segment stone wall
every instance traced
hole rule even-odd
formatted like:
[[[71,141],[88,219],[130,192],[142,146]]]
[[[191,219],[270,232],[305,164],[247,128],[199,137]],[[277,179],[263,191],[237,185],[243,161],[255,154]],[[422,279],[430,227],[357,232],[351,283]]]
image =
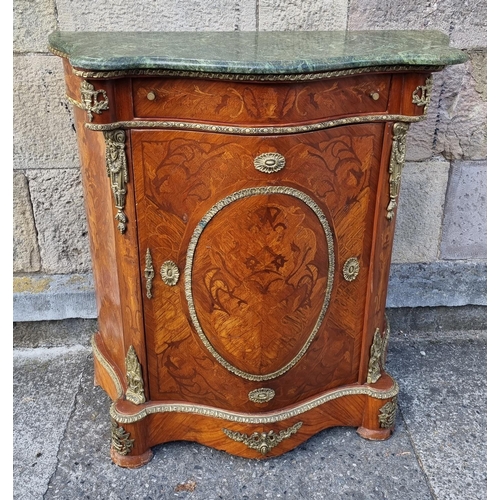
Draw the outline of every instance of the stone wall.
[[[47,52],[47,37],[52,30],[172,30],[183,31],[382,29],[438,29],[450,36],[452,46],[466,50],[471,59],[465,64],[451,67],[435,75],[433,93],[427,121],[412,125],[410,129],[393,258],[389,306],[398,307],[486,304],[486,0],[462,3],[457,0],[437,0],[433,2],[417,2],[406,0],[224,0],[205,1],[103,0],[14,0],[14,319],[19,321],[93,316],[91,267],[72,111],[66,101],[61,60]],[[424,293],[414,293],[420,286]]]

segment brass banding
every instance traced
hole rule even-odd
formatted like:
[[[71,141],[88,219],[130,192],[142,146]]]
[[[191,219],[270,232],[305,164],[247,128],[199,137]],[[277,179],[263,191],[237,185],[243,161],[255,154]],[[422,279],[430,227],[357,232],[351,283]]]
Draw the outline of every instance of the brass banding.
[[[247,424],[265,424],[282,421],[289,419],[307,412],[328,402],[342,397],[364,395],[380,400],[391,399],[399,393],[399,385],[394,381],[393,385],[387,389],[376,389],[367,385],[353,386],[341,389],[334,389],[305,403],[299,404],[293,408],[284,410],[265,413],[244,413],[227,410],[223,410],[209,406],[186,403],[150,403],[140,409],[135,413],[121,413],[116,407],[116,402],[110,407],[110,416],[119,423],[127,424],[137,422],[152,414],[161,413],[179,413],[192,414]]]
[[[102,131],[120,129],[145,128],[146,129],[176,129],[212,132],[245,135],[267,135],[304,133],[331,128],[339,126],[356,124],[361,123],[384,122],[403,122],[412,123],[424,120],[426,116],[425,114],[418,116],[410,116],[395,114],[375,114],[350,117],[304,125],[290,126],[254,127],[247,127],[218,125],[177,121],[150,121],[144,120],[115,122],[106,124],[85,123],[85,127],[91,130]]]
[[[291,369],[305,354],[316,335],[325,317],[329,306],[334,277],[334,244],[332,232],[326,216],[313,199],[303,192],[287,186],[261,186],[241,190],[226,197],[213,206],[200,221],[194,231],[189,244],[186,257],[185,278],[185,292],[190,316],[194,327],[203,344],[219,363],[229,371],[247,380],[258,381],[270,380],[279,376]],[[305,343],[293,359],[276,371],[266,374],[256,374],[243,371],[233,365],[218,353],[205,334],[200,324],[194,303],[192,285],[192,271],[195,251],[201,235],[207,225],[216,214],[225,207],[238,200],[251,196],[270,194],[282,194],[292,196],[302,201],[313,211],[320,221],[325,235],[328,251],[328,266],[326,290],[321,310],[315,325]]]
[[[422,65],[418,66],[398,65],[392,65],[388,66],[374,66],[309,73],[285,74],[254,74],[232,73],[200,72],[185,70],[161,69],[143,69],[109,70],[98,71],[72,68],[73,74],[79,77],[96,79],[103,78],[113,78],[125,76],[169,76],[191,78],[199,78],[219,80],[242,81],[313,81],[368,73],[381,72],[387,73],[394,72],[407,72],[411,71],[434,72],[444,69],[443,65],[436,66]],[[59,56],[69,58],[69,56],[63,52],[49,47],[50,51]]]
[[[95,339],[95,334],[91,338],[91,344],[93,353],[95,358],[108,374],[114,384],[118,399],[121,398],[123,394],[123,388],[117,374],[113,368],[101,352],[97,346]]]

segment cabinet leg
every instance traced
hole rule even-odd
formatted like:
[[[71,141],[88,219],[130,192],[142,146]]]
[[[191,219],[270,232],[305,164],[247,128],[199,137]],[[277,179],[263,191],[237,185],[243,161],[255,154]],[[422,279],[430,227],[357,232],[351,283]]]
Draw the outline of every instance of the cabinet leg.
[[[128,468],[138,468],[148,463],[153,457],[153,453],[151,449],[146,450],[143,454],[139,455],[120,455],[112,445],[111,450],[111,458],[114,463],[121,467]]]
[[[120,425],[112,419],[111,440],[111,458],[116,465],[127,468],[138,468],[149,462],[153,458],[153,453],[145,439],[144,440],[143,430],[140,424]]]
[[[387,400],[383,400],[367,397],[367,401],[363,417],[362,425],[358,427],[357,432],[362,438],[370,440],[386,440],[391,436],[394,430],[397,404],[397,397]]]

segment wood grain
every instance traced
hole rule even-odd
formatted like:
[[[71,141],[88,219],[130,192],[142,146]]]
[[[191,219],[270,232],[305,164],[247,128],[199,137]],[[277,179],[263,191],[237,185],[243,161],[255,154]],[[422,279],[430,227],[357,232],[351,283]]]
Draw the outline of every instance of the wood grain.
[[[144,192],[137,192],[138,212],[143,215],[138,224],[141,254],[152,248],[156,270],[167,260],[174,260],[181,270],[181,279],[176,287],[165,286],[159,276],[154,281],[154,298],[145,302],[151,398],[203,402],[228,408],[256,411],[256,406],[248,400],[248,392],[264,385],[276,391],[276,398],[257,409],[268,410],[306,398],[320,390],[356,381],[359,362],[367,271],[364,266],[355,282],[344,281],[341,268],[347,258],[356,257],[368,263],[372,238],[369,214],[373,210],[383,123],[338,128],[318,133],[276,137],[240,138],[236,144],[231,136],[190,132],[132,132],[136,185],[144,188]],[[228,372],[208,351],[192,326],[183,287],[187,248],[196,226],[217,201],[246,188],[281,185],[296,188],[314,199],[325,215],[334,235],[335,266],[333,298],[320,328],[305,357],[278,381],[252,382]],[[289,195],[250,197],[228,205],[212,218],[202,233],[194,258],[193,277],[193,297],[204,331],[217,351],[229,362],[246,371],[259,374],[278,369],[295,355],[310,334],[323,300],[327,259],[325,235],[315,214],[304,203]],[[258,308],[253,326],[248,318],[228,313],[223,307],[246,307],[236,293],[248,293],[247,282],[241,279],[255,271],[275,270],[284,259],[301,264],[297,269],[284,266],[279,269],[288,274],[302,272],[304,287],[300,300],[307,291],[307,283],[316,283],[297,314],[305,323],[292,330],[274,311],[262,320],[262,314],[281,302],[280,294],[288,295],[290,287],[284,278],[274,282],[276,299],[254,291],[252,309]],[[265,174],[254,169],[253,158],[269,150],[280,152],[287,161],[285,168],[274,174]],[[287,204],[292,231],[280,240],[283,223],[274,219],[277,231],[273,231],[272,212]],[[226,285],[218,278],[217,272],[225,273]],[[302,262],[302,258],[312,251],[314,255]],[[260,281],[261,290],[265,290],[266,281]],[[292,211],[298,219],[292,223]]]
[[[350,395],[329,401],[315,408],[287,419],[265,424],[234,422],[208,415],[193,414],[182,412],[155,412],[138,421],[131,423],[118,423],[135,440],[130,454],[125,457],[112,453],[112,459],[118,464],[124,467],[136,467],[142,464],[151,447],[157,444],[178,440],[194,441],[236,455],[253,459],[265,459],[281,455],[291,450],[322,430],[334,426],[345,426],[358,427],[359,433],[367,439],[380,440],[389,438],[393,429],[381,429],[378,420],[380,408],[389,401],[364,395]],[[234,440],[225,433],[224,429],[249,436],[255,433],[278,434],[298,424],[300,426],[296,432],[289,435],[264,454],[246,443]],[[115,408],[122,414],[135,413],[136,408],[128,402],[119,400]],[[393,385],[392,379],[385,374],[375,386],[387,389]],[[248,416],[257,416],[252,414],[244,414]]]
[[[138,118],[154,118],[204,121],[214,123],[258,125],[270,125],[306,122],[362,113],[380,113],[386,111],[390,84],[390,75],[362,75],[357,77],[348,77],[314,82],[282,84],[270,83],[232,82],[171,78],[160,79],[138,78],[133,81],[134,116]],[[377,93],[377,100],[372,98]]]
[[[108,393],[124,416],[162,404],[197,405],[262,417],[296,407],[332,390],[365,387],[372,340],[377,327],[382,333],[386,327],[384,313],[395,221],[386,219],[393,123],[377,122],[343,126],[300,134],[248,136],[178,130],[133,128],[126,132],[125,150],[129,179],[126,188],[127,229],[123,235],[116,229],[116,209],[107,174],[103,133],[88,130],[88,114],[75,106],[75,120],[80,152],[99,319],[99,332],[96,336],[95,381]],[[400,73],[380,72],[308,82],[238,82],[197,78],[131,77],[89,80],[94,87],[107,93],[110,109],[92,117],[94,125],[142,119],[250,126],[291,126],[351,116],[398,114],[421,116],[424,108],[411,103],[413,92],[430,74],[409,71]],[[234,432],[244,434],[278,432],[303,424],[264,456],[276,456],[286,452],[326,427],[341,425],[356,426],[360,435],[368,439],[387,439],[393,429],[380,427],[379,411],[389,400],[357,393],[333,399],[291,418],[269,424],[241,424],[218,417],[175,411],[152,413],[135,422],[120,424],[135,442],[128,456],[111,449],[112,461],[124,467],[139,467],[151,459],[151,446],[179,439],[194,441],[244,457],[264,458],[258,451],[227,436]],[[139,406],[125,400],[126,382],[125,355],[133,345],[140,363],[147,401]],[[270,153],[283,155],[285,167],[275,173],[265,173],[255,168],[255,157]],[[79,102],[81,78],[74,76],[69,62],[65,61],[67,94]],[[181,276],[175,285],[165,285],[160,272],[165,261],[174,261]],[[352,282],[343,278],[343,266],[349,258],[359,261],[359,274]],[[385,370],[373,387],[386,391],[394,385]],[[250,391],[266,389],[272,398],[261,403],[250,400]],[[146,253],[151,255],[154,276],[147,294]]]

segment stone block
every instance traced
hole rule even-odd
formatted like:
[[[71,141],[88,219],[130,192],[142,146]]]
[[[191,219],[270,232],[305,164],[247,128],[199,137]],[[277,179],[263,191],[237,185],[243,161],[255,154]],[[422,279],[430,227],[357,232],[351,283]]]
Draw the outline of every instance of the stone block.
[[[429,160],[435,155],[434,150],[434,143],[438,120],[440,95],[441,81],[441,77],[440,73],[433,74],[433,89],[431,93],[431,99],[425,120],[411,124],[409,130],[407,137],[407,141],[406,160],[412,162]]]
[[[425,2],[425,6],[418,2],[409,2],[405,0],[351,0],[349,4],[348,25],[348,30],[367,30],[371,29],[386,30],[411,29],[415,30],[432,29],[441,31],[449,34],[451,19],[448,10],[451,0],[446,0],[438,2]]]
[[[37,237],[29,191],[27,179],[23,173],[15,171],[13,181],[13,251],[14,255],[13,272],[35,272],[40,270],[40,256],[38,246]]]
[[[62,170],[56,169],[47,170],[31,170],[27,171],[36,226],[38,234],[42,266],[42,271],[53,274],[59,273],[64,274],[86,272],[91,269],[86,218],[83,199],[83,193],[79,170],[73,169]]]
[[[487,306],[466,305],[451,307],[447,306],[431,307],[403,307],[386,309],[386,313],[390,322],[391,332],[391,342],[399,339],[406,341],[410,336],[407,332],[411,332],[411,339],[437,339],[436,333],[441,338],[449,336],[464,338],[486,335],[487,329]]]
[[[347,16],[348,0],[322,0],[311,2],[280,0],[260,0],[259,5],[259,15],[258,22],[259,30],[264,31],[294,31],[309,30],[313,31],[324,30],[342,30],[346,29],[347,21]]]
[[[386,306],[390,308],[409,307],[436,307],[445,306],[449,307],[470,305],[485,306],[487,298],[486,293],[487,268],[485,261],[439,261],[431,263],[418,263],[392,264],[390,274],[387,302]]]
[[[487,0],[465,1],[455,0],[452,4],[452,10],[450,37],[450,44],[456,48],[472,49],[483,48],[487,46]]]
[[[441,78],[442,84],[439,108],[439,118],[437,126],[435,152],[444,156],[448,159],[463,159],[478,160],[485,159],[487,155],[487,145],[486,132],[487,122],[486,67],[486,51],[469,51],[470,60],[463,64],[446,68],[443,72]]]
[[[54,275],[40,274],[33,274],[21,276],[15,276],[13,282],[13,322],[21,322],[63,320],[70,318],[97,318],[97,312],[93,279],[91,274]]]
[[[91,2],[84,0],[57,0],[59,29],[69,31],[213,31],[248,31],[255,30],[256,24],[256,0],[214,0],[209,2],[200,0],[189,2],[180,2],[176,0],[166,0],[162,1],[148,0],[138,2],[134,0],[116,0],[112,2],[105,0],[95,0]]]
[[[349,4],[348,23],[348,30],[366,30],[370,29],[385,30],[399,30],[403,29],[420,30],[438,30],[449,35],[452,46],[460,48],[473,48],[486,47],[487,40],[486,35],[487,18],[486,13],[487,1],[483,0],[471,2],[461,2],[457,0],[443,0],[432,2],[409,2],[405,0],[351,0]]]
[[[392,259],[396,262],[431,262],[438,260],[441,228],[448,179],[449,163],[442,161],[432,161],[419,163],[407,163],[403,170]]]
[[[485,160],[476,162],[453,162],[452,165],[449,186],[446,201],[443,225],[443,232],[441,248],[441,259],[487,259],[487,205],[486,201],[487,193],[487,173]]]
[[[14,0],[13,9],[13,46],[14,52],[47,52],[47,38],[49,33],[57,29],[55,0]]]
[[[14,120],[13,162],[15,169],[48,168],[79,168],[76,138],[72,110],[65,98],[66,93],[65,88],[62,63],[59,57],[52,56],[31,54],[14,56],[14,98],[13,102]]]

